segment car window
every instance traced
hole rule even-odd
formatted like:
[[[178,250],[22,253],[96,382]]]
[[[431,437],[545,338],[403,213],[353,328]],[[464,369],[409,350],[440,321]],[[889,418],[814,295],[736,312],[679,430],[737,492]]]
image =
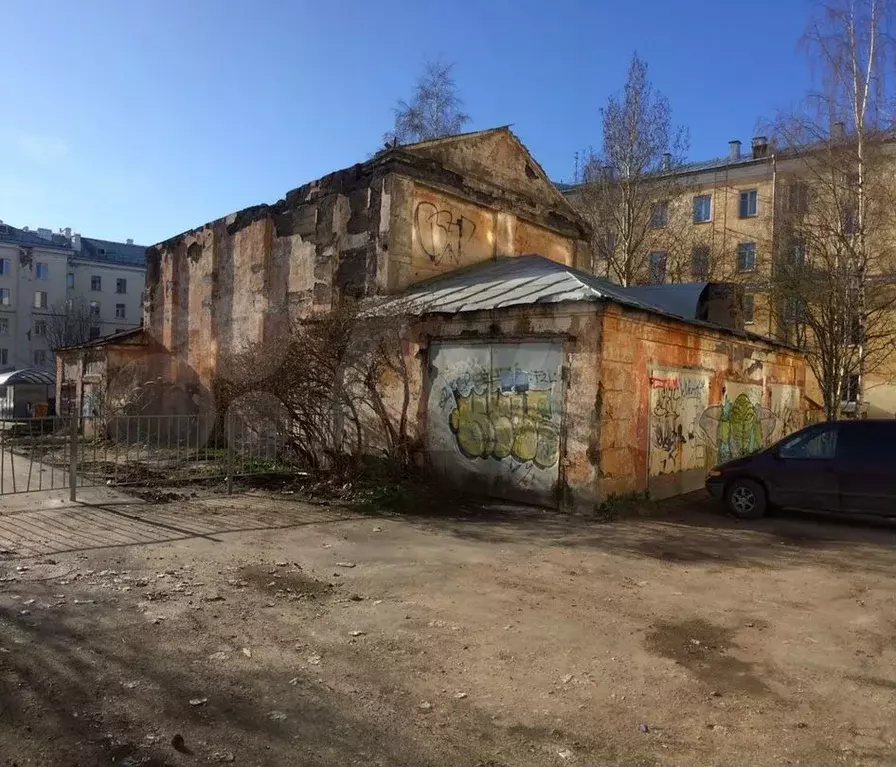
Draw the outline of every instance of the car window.
[[[831,426],[795,436],[781,443],[779,450],[780,457],[791,459],[807,459],[812,460],[831,459],[835,457],[838,431],[835,427]]]
[[[838,457],[862,463],[880,464],[884,463],[889,464],[896,461],[896,446],[893,439],[896,435],[896,424],[864,423],[850,424],[841,430],[838,447]]]

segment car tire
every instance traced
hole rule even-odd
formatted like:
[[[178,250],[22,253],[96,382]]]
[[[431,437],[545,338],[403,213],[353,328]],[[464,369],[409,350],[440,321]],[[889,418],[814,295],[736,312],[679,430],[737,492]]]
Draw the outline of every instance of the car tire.
[[[760,483],[749,479],[735,479],[727,486],[725,495],[727,508],[734,517],[741,519],[758,519],[765,515],[768,505],[766,491]]]

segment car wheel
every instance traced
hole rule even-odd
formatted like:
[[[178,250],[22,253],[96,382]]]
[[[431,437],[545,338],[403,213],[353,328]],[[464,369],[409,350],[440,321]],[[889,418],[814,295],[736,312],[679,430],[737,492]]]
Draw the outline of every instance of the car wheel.
[[[743,519],[754,519],[762,517],[766,513],[767,501],[765,489],[757,482],[747,479],[738,479],[730,483],[726,490],[726,498],[728,509],[735,517]]]

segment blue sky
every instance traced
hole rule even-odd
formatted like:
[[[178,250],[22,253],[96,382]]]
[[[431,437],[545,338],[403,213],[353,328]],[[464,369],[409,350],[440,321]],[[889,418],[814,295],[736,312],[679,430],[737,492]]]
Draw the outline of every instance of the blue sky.
[[[729,139],[740,138],[746,147],[760,120],[795,102],[807,88],[808,68],[797,44],[809,14],[809,0],[753,0],[749,3],[696,0],[455,0],[342,0],[330,3],[293,0],[104,0],[6,0],[0,7],[4,41],[0,49],[0,219],[17,226],[70,227],[87,235],[150,244],[249,205],[276,201],[287,191],[328,172],[363,160],[380,147],[381,134],[390,127],[394,101],[409,95],[425,59],[455,60],[456,78],[475,130],[509,123],[555,180],[572,179],[574,151],[600,142],[599,109],[610,93],[621,89],[633,49],[649,63],[652,82],[670,98],[676,121],[690,127],[692,159],[724,155]]]

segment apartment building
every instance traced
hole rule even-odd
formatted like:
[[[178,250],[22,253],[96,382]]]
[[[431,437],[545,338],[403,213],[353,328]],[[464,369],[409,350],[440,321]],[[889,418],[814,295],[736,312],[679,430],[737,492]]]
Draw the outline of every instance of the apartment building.
[[[806,165],[786,152],[782,152],[764,136],[753,137],[749,151],[743,151],[739,140],[729,142],[727,154],[716,159],[685,164],[674,169],[662,182],[671,194],[653,209],[646,253],[636,282],[649,283],[721,281],[737,283],[743,287],[743,313],[746,329],[771,338],[789,340],[788,308],[774,305],[770,289],[775,262],[783,257],[806,259],[806,254],[787,232],[794,211],[811,212],[810,181],[806,180]],[[862,387],[869,415],[896,415],[896,359],[867,375]],[[586,184],[560,187],[564,194],[578,207],[587,206]],[[850,379],[843,400],[848,407],[855,399],[859,381]],[[816,381],[807,382],[807,393],[819,403],[822,397]],[[595,271],[600,272],[599,255],[596,251]]]
[[[130,241],[122,243],[85,237],[66,229],[55,232],[45,229],[17,228],[0,221],[0,372],[32,367],[55,371],[55,355],[52,347],[62,320],[67,317],[73,320],[78,312],[86,316],[85,321],[71,324],[85,326],[87,336],[95,338],[139,326],[142,320],[142,298],[145,282],[145,248]]]

